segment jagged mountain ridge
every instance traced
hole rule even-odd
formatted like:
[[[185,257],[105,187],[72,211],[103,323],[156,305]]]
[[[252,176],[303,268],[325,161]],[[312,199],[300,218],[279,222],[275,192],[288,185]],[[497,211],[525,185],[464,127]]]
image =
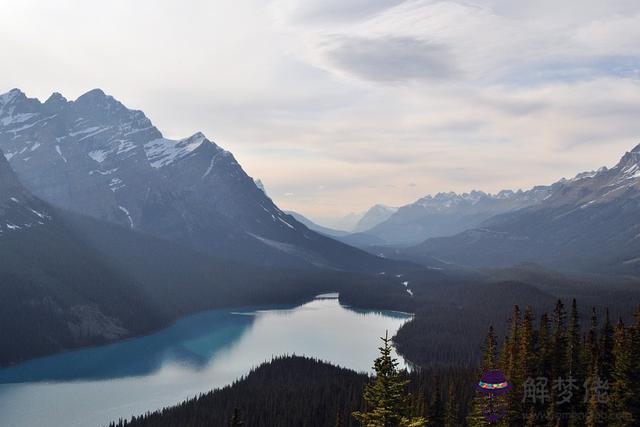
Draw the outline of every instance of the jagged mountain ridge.
[[[467,229],[475,227],[494,215],[519,209],[538,203],[550,194],[553,186],[538,186],[526,191],[519,191],[504,190],[494,195],[480,191],[473,191],[469,193],[442,192],[424,197],[413,203],[401,207],[385,221],[366,232],[392,244],[401,245],[416,244],[429,238],[453,235]]]
[[[0,147],[25,186],[37,196],[52,204],[74,212],[115,223],[192,247],[197,250],[231,259],[263,265],[294,267],[310,266],[351,270],[378,270],[380,263],[390,263],[315,233],[279,209],[243,170],[233,155],[199,133],[180,140],[167,140],[141,111],[131,110],[98,88],[70,102],[57,92],[43,103],[15,89],[0,96]]]
[[[471,266],[507,266],[530,261],[558,268],[580,270],[639,274],[640,267],[640,144],[623,156],[618,164],[611,168],[601,168],[597,171],[582,173],[569,180],[564,179],[553,185],[552,191],[539,202],[526,208],[495,216],[487,220],[479,227],[465,231],[454,236],[429,239],[417,246],[401,251],[401,257],[416,260],[435,256],[448,262]]]

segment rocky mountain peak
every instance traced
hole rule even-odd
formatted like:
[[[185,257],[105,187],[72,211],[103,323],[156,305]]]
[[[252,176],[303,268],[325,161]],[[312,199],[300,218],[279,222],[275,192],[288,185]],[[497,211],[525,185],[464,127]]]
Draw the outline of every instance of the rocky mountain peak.
[[[65,107],[69,104],[68,100],[62,95],[58,92],[53,92],[43,105],[47,110],[52,112],[59,111]]]
[[[118,122],[120,123],[135,120],[142,123],[151,123],[141,111],[129,109],[112,96],[108,95],[101,89],[93,89],[77,98],[72,104],[73,108],[79,116],[89,119],[109,123]]]
[[[108,97],[103,90],[99,88],[94,89],[90,90],[79,97],[76,101],[81,103],[88,102],[97,102],[109,98],[113,99],[112,97]]]
[[[6,105],[11,102],[15,99],[26,98],[25,94],[19,89],[18,88],[14,88],[9,91],[8,92],[1,95],[0,96],[0,105]]]
[[[11,122],[14,122],[14,115],[19,120],[25,120],[31,116],[28,115],[35,113],[40,107],[40,102],[36,99],[27,98],[25,94],[20,90],[14,88],[8,92],[0,95],[0,118],[3,118],[0,125],[5,125]]]
[[[626,153],[621,159],[616,168],[620,168],[623,169],[632,167],[640,163],[640,144],[636,146],[630,151]]]
[[[62,95],[53,94],[43,106],[37,99],[15,102],[20,94],[12,92],[2,96],[2,108],[6,115],[0,115],[0,148],[21,182],[35,196],[56,207],[110,222],[188,246],[198,251],[250,263],[298,267],[311,265],[363,269],[381,262],[377,258],[317,235],[285,214],[261,191],[229,152],[222,149],[200,132],[183,139],[173,140],[164,137],[142,111],[129,109],[100,89],[94,89],[71,101],[66,101]]]

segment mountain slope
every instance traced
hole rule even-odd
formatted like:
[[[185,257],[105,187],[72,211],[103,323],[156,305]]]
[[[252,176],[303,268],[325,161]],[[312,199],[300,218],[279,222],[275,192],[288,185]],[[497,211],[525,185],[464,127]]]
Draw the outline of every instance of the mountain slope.
[[[640,145],[624,155],[615,167],[577,175],[574,179],[561,181],[554,185],[552,192],[540,202],[527,208],[494,217],[486,221],[482,226],[450,237],[430,239],[419,245],[402,251],[403,257],[417,260],[429,256],[435,256],[450,262],[472,266],[504,266],[531,261],[558,268],[640,274],[640,151]]]
[[[384,222],[396,212],[397,212],[398,208],[391,207],[379,204],[376,204],[367,211],[364,215],[358,222],[356,226],[353,231],[357,233],[365,232]]]
[[[299,213],[293,212],[287,212],[287,214],[291,215],[299,222],[305,225],[311,230],[315,231],[320,234],[330,237],[347,245],[362,249],[371,253],[376,254],[376,252],[370,250],[370,248],[379,245],[385,245],[384,241],[374,236],[361,232],[351,233],[322,226],[313,222]]]
[[[286,213],[291,216],[297,221],[304,225],[311,230],[312,230],[330,237],[338,237],[345,236],[349,234],[349,232],[335,229],[323,226],[316,223],[299,213],[291,211],[287,211]]]
[[[445,193],[439,193],[434,196],[429,195],[411,204],[401,207],[385,221],[370,229],[367,233],[395,245],[417,244],[431,237],[449,236],[477,226],[494,215],[519,209],[535,204],[545,198],[551,192],[551,187],[539,186],[527,191],[512,191],[506,190],[494,195],[475,190],[470,193],[458,194],[453,192]]]
[[[131,110],[97,88],[69,102],[59,94],[54,94],[45,102],[27,98],[21,91],[15,89],[0,96],[0,146],[23,184],[38,197],[58,207],[167,239],[216,256],[261,265],[298,268],[312,266],[336,269],[374,271],[389,263],[313,232],[277,207],[244,171],[233,156],[199,133],[180,140],[166,139],[141,111]]]
[[[212,391],[174,406],[127,420],[112,423],[109,427],[175,427],[182,426],[197,427],[224,426],[231,425],[230,420],[236,409],[244,425],[256,427],[289,426],[323,427],[336,424],[337,414],[341,421],[338,425],[346,427],[356,425],[355,419],[351,416],[351,412],[361,409],[362,403],[361,395],[365,385],[370,379],[367,375],[312,359],[294,356],[276,358],[252,370],[247,376],[224,388]]]
[[[0,289],[0,366],[78,346],[102,343],[147,332],[167,324],[182,315],[210,308],[257,304],[296,302],[322,292],[340,291],[366,298],[366,291],[374,290],[378,298],[410,306],[411,302],[403,286],[395,281],[360,274],[313,270],[284,270],[239,264],[200,253],[188,247],[134,231],[128,228],[57,209],[33,196],[19,183],[4,156],[0,155]]]
[[[0,365],[23,358],[84,344],[119,338],[127,335],[139,302],[138,295],[130,290],[131,283],[117,274],[101,262],[97,253],[83,242],[69,235],[54,209],[31,195],[19,184],[4,157],[0,156],[0,264],[0,324],[0,340],[3,344],[0,353]],[[146,329],[158,318],[149,310],[146,317],[138,320],[140,329]]]

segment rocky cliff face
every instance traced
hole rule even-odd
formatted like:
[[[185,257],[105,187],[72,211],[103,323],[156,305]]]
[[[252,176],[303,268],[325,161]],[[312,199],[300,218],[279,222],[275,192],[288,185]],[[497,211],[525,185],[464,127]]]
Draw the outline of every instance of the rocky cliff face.
[[[200,133],[178,140],[166,139],[141,111],[131,110],[99,89],[93,90],[70,102],[56,92],[44,104],[15,89],[0,96],[0,147],[25,186],[37,196],[56,206],[190,246],[204,252],[237,260],[265,265],[296,267],[311,266],[355,270],[374,268],[380,260],[313,232],[279,209],[244,171],[233,156]]]

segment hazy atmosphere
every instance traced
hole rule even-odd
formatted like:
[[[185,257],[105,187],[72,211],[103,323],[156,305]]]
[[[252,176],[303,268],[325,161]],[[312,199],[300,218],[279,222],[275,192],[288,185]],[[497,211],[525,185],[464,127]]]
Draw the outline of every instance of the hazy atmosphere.
[[[42,100],[58,90],[71,100],[97,85],[127,105],[144,111],[167,137],[181,137],[199,130],[236,155],[250,175],[262,179],[271,197],[282,206],[322,220],[365,209],[377,202],[400,206],[432,192],[527,188],[535,183],[549,183],[578,171],[613,164],[619,152],[630,149],[640,133],[640,92],[638,88],[640,72],[640,5],[635,1],[530,2],[516,8],[511,1],[384,1],[376,0],[176,1],[42,2],[2,1],[0,36],[5,59],[0,70],[3,92],[17,86]]]
[[[640,0],[108,0],[0,0],[0,427],[523,427],[640,427],[640,139]]]

